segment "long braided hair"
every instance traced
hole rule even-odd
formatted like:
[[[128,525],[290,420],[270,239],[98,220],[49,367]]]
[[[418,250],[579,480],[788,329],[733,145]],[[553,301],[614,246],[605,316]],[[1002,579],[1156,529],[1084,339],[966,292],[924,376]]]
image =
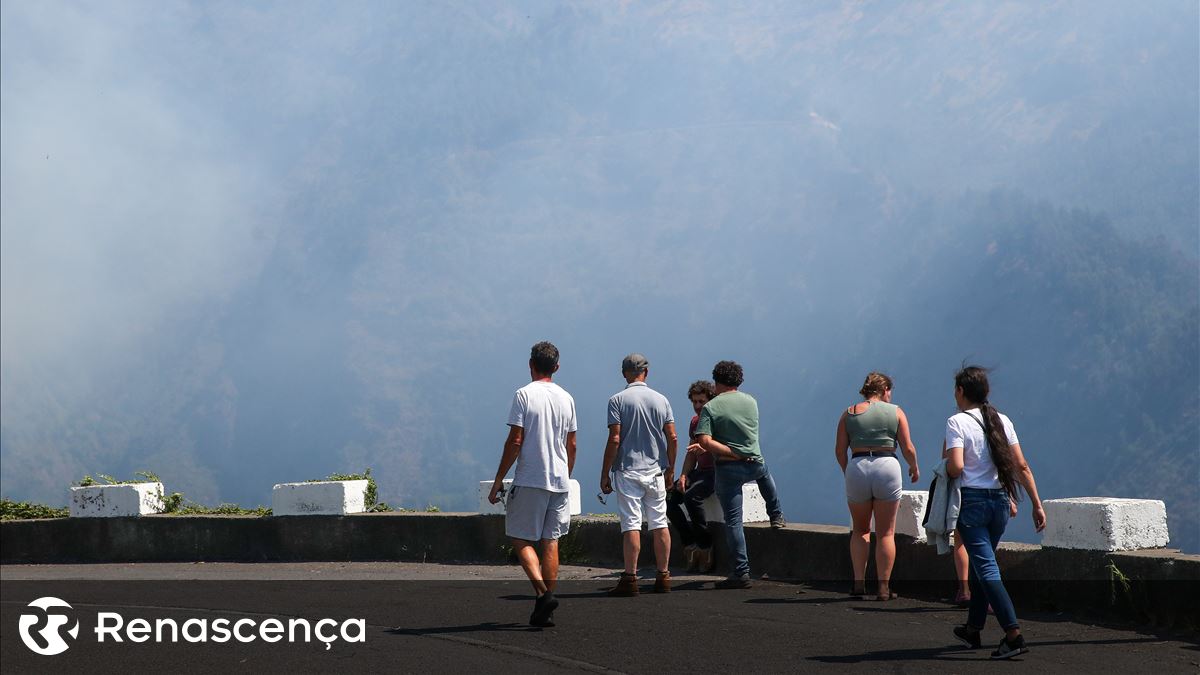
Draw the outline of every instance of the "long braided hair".
[[[996,467],[1000,483],[1012,499],[1020,501],[1018,474],[1014,456],[1009,445],[1002,421],[997,410],[987,401],[990,390],[986,368],[971,365],[963,367],[955,376],[955,386],[961,388],[966,400],[979,406],[981,412],[985,435],[993,463]]]

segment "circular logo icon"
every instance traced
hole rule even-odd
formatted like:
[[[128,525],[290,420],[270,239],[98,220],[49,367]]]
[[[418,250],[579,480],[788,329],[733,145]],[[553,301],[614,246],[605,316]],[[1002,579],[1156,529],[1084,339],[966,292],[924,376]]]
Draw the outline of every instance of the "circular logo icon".
[[[38,611],[22,614],[19,618],[19,631],[21,638],[27,647],[37,654],[51,656],[65,652],[70,646],[63,636],[64,631],[73,640],[78,637],[79,627],[78,620],[63,610],[72,610],[71,606],[63,600],[54,597],[46,596],[30,602],[28,607]]]

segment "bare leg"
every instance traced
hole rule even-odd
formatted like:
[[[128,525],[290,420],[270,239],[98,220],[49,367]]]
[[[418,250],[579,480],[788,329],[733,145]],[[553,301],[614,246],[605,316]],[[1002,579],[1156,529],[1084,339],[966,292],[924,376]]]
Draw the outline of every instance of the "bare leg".
[[[547,590],[551,591],[555,590],[557,580],[559,563],[558,552],[558,541],[551,539],[541,539],[542,549],[540,559],[541,571],[544,577],[544,584]]]
[[[953,553],[954,563],[959,590],[957,594],[961,597],[970,597],[970,589],[968,579],[969,562],[967,553],[960,535],[956,531],[955,536],[955,545]]]
[[[892,501],[875,501],[873,509],[876,529],[876,555],[877,575],[879,582],[878,597],[885,598],[890,598],[890,578],[894,564],[896,555],[894,536],[895,526],[899,505],[899,500]]]
[[[547,590],[547,586],[543,580],[542,569],[535,546],[532,542],[513,538],[512,543],[519,562],[530,581],[537,595],[543,595]],[[557,561],[557,548],[555,548],[555,558]]]
[[[657,529],[652,532],[654,550],[657,566],[657,571],[662,572],[668,571],[671,541],[669,529],[664,527],[664,528]]]
[[[870,544],[869,540],[871,520],[873,510],[871,501],[848,504],[852,517],[852,531],[850,541],[850,550],[852,561],[854,584],[852,589],[856,592],[865,591],[865,575]]]
[[[637,570],[637,564],[641,546],[641,534],[640,530],[631,530],[623,533],[623,554],[626,574],[636,574]]]

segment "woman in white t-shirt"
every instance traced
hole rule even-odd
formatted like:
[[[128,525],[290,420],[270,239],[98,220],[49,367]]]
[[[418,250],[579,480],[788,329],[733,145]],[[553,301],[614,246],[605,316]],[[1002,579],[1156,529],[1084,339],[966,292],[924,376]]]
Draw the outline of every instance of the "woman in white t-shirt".
[[[1011,600],[1003,584],[994,553],[1010,517],[1011,500],[1019,500],[1019,485],[1030,496],[1035,527],[1040,533],[1045,527],[1046,519],[1031,470],[1025,460],[1012,422],[988,403],[989,387],[986,370],[977,366],[966,366],[955,375],[955,399],[960,412],[947,420],[945,439],[948,475],[961,478],[961,507],[956,528],[966,547],[970,563],[969,582],[972,591],[966,624],[953,629],[955,636],[970,647],[979,648],[981,644],[980,632],[987,618],[989,603],[1006,635],[991,658],[1007,658],[1027,652]]]

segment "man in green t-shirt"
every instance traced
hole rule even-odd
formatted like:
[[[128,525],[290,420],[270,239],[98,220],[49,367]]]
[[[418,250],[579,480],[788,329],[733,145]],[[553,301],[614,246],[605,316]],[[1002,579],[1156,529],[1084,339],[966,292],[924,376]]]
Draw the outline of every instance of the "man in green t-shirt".
[[[701,411],[696,430],[697,443],[716,460],[715,490],[723,510],[727,542],[732,555],[734,568],[731,576],[716,583],[717,589],[749,588],[751,584],[748,557],[742,519],[742,485],[755,480],[767,507],[772,528],[781,528],[785,526],[775,483],[763,458],[759,444],[759,416],[757,403],[753,397],[738,390],[744,379],[742,366],[732,361],[721,361],[716,364],[712,372],[716,395]]]

